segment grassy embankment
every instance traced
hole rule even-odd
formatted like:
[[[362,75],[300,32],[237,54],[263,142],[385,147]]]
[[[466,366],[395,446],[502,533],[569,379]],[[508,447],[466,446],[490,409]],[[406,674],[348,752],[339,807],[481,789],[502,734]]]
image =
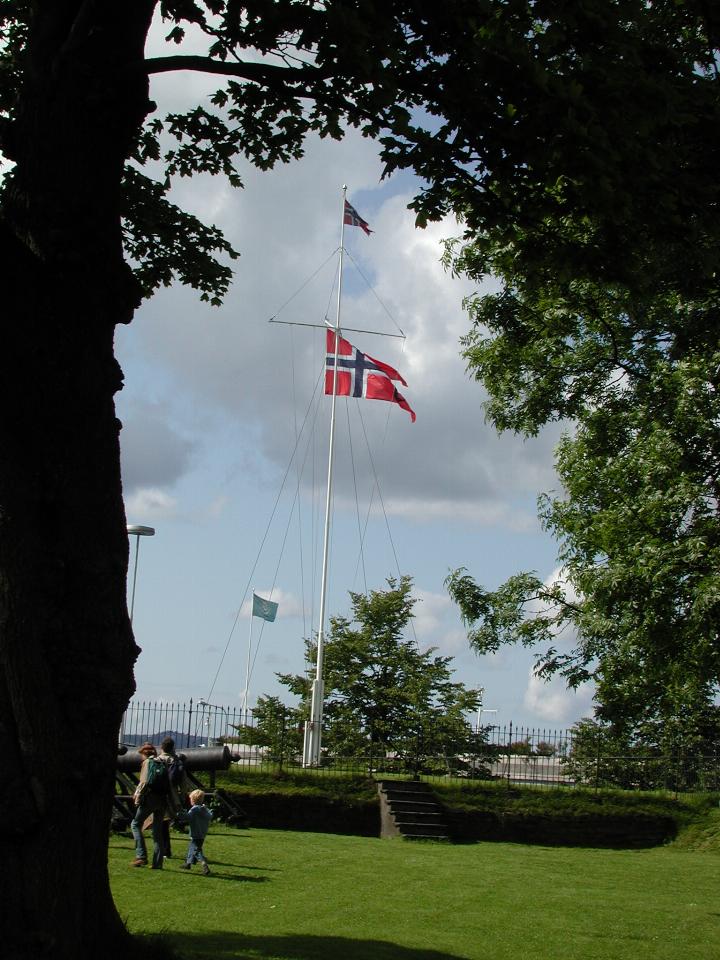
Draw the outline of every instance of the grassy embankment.
[[[612,790],[519,788],[503,782],[468,782],[448,780],[431,782],[434,791],[445,807],[456,839],[499,839],[587,845],[646,846],[677,838],[677,843],[702,843],[705,848],[720,847],[718,795],[675,795]],[[377,791],[374,782],[362,776],[315,775],[299,772],[274,775],[235,767],[218,778],[218,785],[228,791],[247,811],[250,824],[270,828],[309,829],[370,836],[378,835]]]

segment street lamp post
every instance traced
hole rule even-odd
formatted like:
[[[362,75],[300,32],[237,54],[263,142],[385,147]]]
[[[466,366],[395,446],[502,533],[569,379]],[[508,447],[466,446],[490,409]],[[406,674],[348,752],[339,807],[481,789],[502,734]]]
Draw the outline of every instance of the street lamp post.
[[[155,536],[155,529],[149,526],[137,525],[127,525],[126,529],[129,536],[135,536],[136,540],[136,547],[132,586],[131,594],[130,615],[130,623],[132,627],[133,621],[135,596],[139,551],[139,542],[141,536]],[[124,743],[125,735],[126,713],[124,713],[119,734],[119,742],[121,746]]]
[[[127,525],[127,534],[136,536],[136,545],[134,569],[131,595],[130,620],[132,625],[134,612],[135,592],[137,575],[139,551],[140,536],[155,536],[155,529],[149,526],[137,525]]]

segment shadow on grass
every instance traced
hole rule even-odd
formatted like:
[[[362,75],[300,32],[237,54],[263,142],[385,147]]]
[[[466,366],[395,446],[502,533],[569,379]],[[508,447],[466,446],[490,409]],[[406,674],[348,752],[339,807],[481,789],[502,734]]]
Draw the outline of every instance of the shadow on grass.
[[[216,933],[197,935],[190,934],[174,937],[163,935],[147,935],[138,938],[151,948],[153,944],[162,945],[162,949],[175,950],[178,960],[266,960],[336,960],[341,957],[345,960],[430,960],[466,960],[458,955],[439,951],[405,947],[392,942],[372,940],[356,940],[344,937],[307,935],[265,936],[245,936],[241,934]]]
[[[207,883],[211,881],[226,881],[248,883],[264,883],[269,881],[268,877],[234,873],[224,873],[220,874],[213,871],[211,866],[210,878],[207,878],[199,871],[194,875],[202,879],[203,883]],[[188,872],[187,876],[193,876]]]
[[[256,871],[279,872],[279,868],[253,864],[240,864],[233,862],[233,863],[214,859],[208,861],[212,870],[213,867],[226,867],[230,868]]]

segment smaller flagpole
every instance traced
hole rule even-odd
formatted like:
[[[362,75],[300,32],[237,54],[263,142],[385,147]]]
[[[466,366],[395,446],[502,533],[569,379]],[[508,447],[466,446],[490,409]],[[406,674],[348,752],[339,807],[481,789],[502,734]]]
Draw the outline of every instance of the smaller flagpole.
[[[248,726],[248,709],[249,685],[251,658],[252,631],[254,611],[254,600],[255,592],[253,587],[252,594],[250,624],[249,634],[245,684],[243,701],[244,707],[244,723]]]
[[[335,349],[330,426],[325,521],[324,529],[321,586],[317,640],[316,675],[312,685],[310,720],[305,725],[303,752],[303,766],[319,766],[321,755],[322,723],[324,703],[323,674],[324,644],[324,628],[328,571],[329,536],[330,526],[333,470],[336,402],[337,394],[338,360],[343,273],[345,210],[347,186],[342,186],[341,223],[337,296],[334,345]]]

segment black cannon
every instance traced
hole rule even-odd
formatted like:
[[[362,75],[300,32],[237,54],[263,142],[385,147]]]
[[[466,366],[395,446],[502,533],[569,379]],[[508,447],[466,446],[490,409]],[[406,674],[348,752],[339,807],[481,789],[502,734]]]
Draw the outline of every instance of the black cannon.
[[[215,788],[215,773],[219,770],[227,770],[231,762],[231,753],[227,746],[203,748],[189,748],[177,750],[177,755],[182,758],[187,776],[194,787],[203,790],[218,819],[234,825],[244,825],[248,821],[245,812],[225,791]],[[116,792],[113,803],[112,829],[119,832],[127,829],[134,815],[133,795],[138,784],[138,777],[144,757],[131,747],[126,753],[119,747],[116,768]],[[203,784],[197,777],[197,773],[210,773],[209,785]]]
[[[176,750],[177,755],[182,757],[186,771],[190,774],[197,772],[206,772],[229,769],[231,761],[231,753],[227,746],[199,748],[189,748]],[[117,770],[126,773],[139,773],[144,757],[136,751],[129,751],[117,757]]]

